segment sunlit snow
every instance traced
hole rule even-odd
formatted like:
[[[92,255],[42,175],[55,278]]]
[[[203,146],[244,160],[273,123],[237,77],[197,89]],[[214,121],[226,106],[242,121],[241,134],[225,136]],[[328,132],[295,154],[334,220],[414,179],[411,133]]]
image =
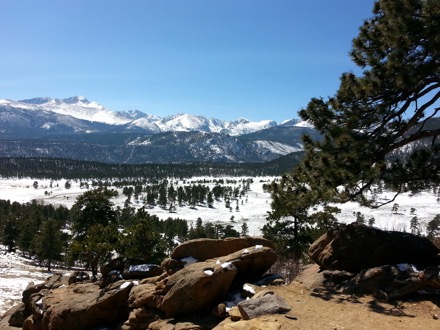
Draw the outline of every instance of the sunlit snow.
[[[8,253],[4,251],[4,247],[0,246],[0,317],[12,306],[20,302],[22,297],[21,294],[26,288],[30,282],[37,284],[42,282],[52,274],[44,272],[44,268],[41,268],[30,265],[28,260],[21,257],[14,253]]]

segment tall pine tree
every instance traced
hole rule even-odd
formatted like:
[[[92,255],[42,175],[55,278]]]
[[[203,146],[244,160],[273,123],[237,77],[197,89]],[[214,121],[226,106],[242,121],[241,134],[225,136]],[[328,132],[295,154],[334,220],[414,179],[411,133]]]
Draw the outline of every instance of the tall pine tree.
[[[323,136],[318,142],[305,135],[304,139],[305,155],[301,162],[287,175],[270,186],[273,200],[267,223],[263,230],[265,236],[274,240],[281,254],[299,257],[311,238],[321,230],[338,226],[334,215],[339,209],[327,207],[329,202],[357,201],[363,205],[378,207],[386,203],[391,203],[398,194],[406,190],[417,191],[438,185],[440,181],[440,145],[437,138],[440,133],[439,103],[440,93],[440,0],[379,0],[374,5],[372,18],[366,20],[360,28],[358,37],[353,40],[351,58],[364,71],[358,76],[352,73],[342,73],[340,86],[335,95],[327,99],[313,98],[305,109],[300,111],[301,118],[311,123]],[[394,189],[395,195],[381,204],[376,201],[372,188],[383,184]],[[318,211],[317,205],[323,207],[324,213]]]
[[[304,159],[294,175],[294,179],[303,180],[324,197],[330,195],[337,201],[356,200],[368,206],[381,206],[368,197],[369,188],[382,181],[397,193],[407,190],[419,191],[440,183],[440,145],[437,138],[440,133],[439,103],[440,93],[440,2],[436,0],[380,0],[375,3],[372,17],[361,26],[358,37],[353,40],[353,48],[350,54],[354,62],[364,70],[359,77],[352,73],[343,73],[337,94],[325,101],[321,98],[312,99],[307,108],[300,111],[300,116],[315,126],[323,135],[322,141],[313,141],[309,138],[304,138],[306,154]]]

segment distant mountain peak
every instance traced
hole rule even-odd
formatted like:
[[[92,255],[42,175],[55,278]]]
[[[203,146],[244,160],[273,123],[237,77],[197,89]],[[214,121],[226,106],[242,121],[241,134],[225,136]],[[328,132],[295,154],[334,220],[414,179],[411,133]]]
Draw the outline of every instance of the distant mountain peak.
[[[22,103],[38,105],[44,104],[49,102],[52,101],[57,100],[49,97],[37,97],[35,98],[27,99],[16,101],[18,102],[22,102]]]
[[[234,121],[234,123],[241,124],[246,124],[250,122],[249,120],[243,117],[242,117],[238,118],[238,119]]]
[[[87,98],[83,96],[75,96],[67,98],[66,98],[62,100],[64,103],[70,104],[74,104],[81,103],[87,104],[91,103],[87,100]]]

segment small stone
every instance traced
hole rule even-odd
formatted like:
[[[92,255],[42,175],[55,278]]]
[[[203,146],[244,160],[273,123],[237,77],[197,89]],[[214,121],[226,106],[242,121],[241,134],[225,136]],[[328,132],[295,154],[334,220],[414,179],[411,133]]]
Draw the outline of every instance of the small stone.
[[[220,304],[214,307],[212,311],[213,314],[218,317],[222,319],[225,319],[227,316],[226,305],[224,303],[220,303]]]

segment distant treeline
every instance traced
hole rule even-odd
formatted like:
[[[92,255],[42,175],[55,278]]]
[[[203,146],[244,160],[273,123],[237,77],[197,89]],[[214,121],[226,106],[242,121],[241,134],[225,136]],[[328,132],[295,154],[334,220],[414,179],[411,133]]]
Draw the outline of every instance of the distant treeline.
[[[126,178],[136,178],[140,177],[147,178],[162,179],[171,177],[178,178],[188,178],[200,176],[211,176],[215,177],[226,176],[250,176],[254,177],[259,176],[277,176],[285,173],[292,169],[302,156],[302,152],[300,152],[281,157],[276,160],[264,163],[200,163],[156,164],[111,164],[95,162],[66,159],[40,158],[0,158],[0,176],[4,178],[21,178],[30,177],[38,179],[96,179],[113,178],[117,179]]]

